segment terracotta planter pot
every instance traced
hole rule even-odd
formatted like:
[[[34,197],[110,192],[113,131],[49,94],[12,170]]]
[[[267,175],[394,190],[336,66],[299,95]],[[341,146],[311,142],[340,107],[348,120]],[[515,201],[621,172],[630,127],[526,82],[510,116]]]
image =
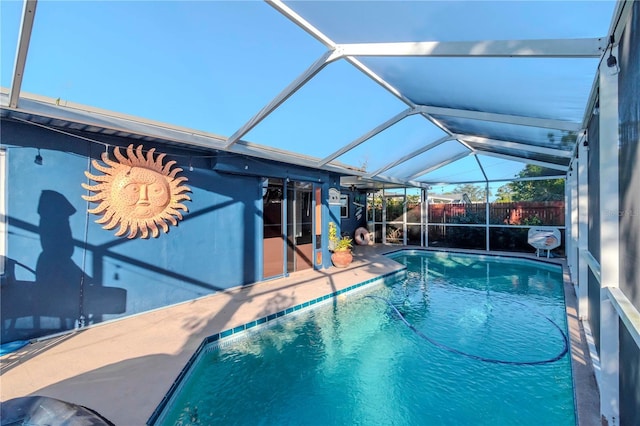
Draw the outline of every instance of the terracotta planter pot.
[[[352,262],[353,258],[352,254],[350,250],[342,250],[340,251],[336,251],[331,255],[331,259],[334,266],[341,268],[348,266]]]

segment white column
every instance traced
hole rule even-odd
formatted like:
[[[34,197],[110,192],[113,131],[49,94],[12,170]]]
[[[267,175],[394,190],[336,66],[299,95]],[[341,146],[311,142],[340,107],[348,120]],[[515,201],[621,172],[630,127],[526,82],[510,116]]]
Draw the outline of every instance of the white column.
[[[403,211],[402,240],[402,244],[406,246],[407,244],[408,225],[407,224],[407,189],[406,187],[402,190],[404,191],[403,202]]]
[[[599,79],[600,85],[600,131],[599,135],[600,201],[601,274],[600,311],[600,350],[601,370],[600,399],[603,424],[617,425],[619,421],[619,320],[614,307],[608,297],[605,287],[619,287],[619,226],[618,159],[619,145],[618,122],[618,74],[611,74],[605,60],[600,67]],[[612,49],[612,54],[618,58],[617,47]]]
[[[424,201],[425,205],[424,214],[424,221],[423,219],[424,227],[424,245],[425,247],[429,247],[428,231],[429,222],[428,217],[429,219],[429,211],[430,207],[429,202],[429,189],[424,189],[425,196]]]
[[[486,243],[486,251],[490,251],[490,217],[489,194],[489,182],[487,179],[485,188],[486,192],[485,199],[485,222],[486,240],[485,245]]]
[[[572,282],[577,285],[577,262],[576,258],[577,246],[577,178],[576,180],[577,172],[578,159],[573,161],[570,171],[567,174],[565,180],[565,248],[568,266]],[[581,143],[580,138],[577,143]]]
[[[578,290],[577,294],[578,300],[578,316],[580,320],[587,320],[589,314],[588,295],[588,278],[589,267],[587,261],[581,256],[588,251],[588,232],[589,230],[588,223],[588,147],[585,143],[581,143],[578,149],[579,158],[577,168],[577,218],[578,254],[577,258]],[[588,146],[588,139],[586,143]]]
[[[382,222],[381,227],[382,231],[381,240],[380,240],[382,244],[386,244],[387,222],[386,212],[387,204],[387,197],[385,194],[385,189],[383,184],[382,193],[382,205],[381,220]]]

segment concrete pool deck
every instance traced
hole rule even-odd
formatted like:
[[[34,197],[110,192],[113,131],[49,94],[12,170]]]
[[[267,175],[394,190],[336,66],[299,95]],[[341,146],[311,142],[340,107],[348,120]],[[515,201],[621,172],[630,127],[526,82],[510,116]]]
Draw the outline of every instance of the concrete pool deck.
[[[213,334],[371,279],[400,270],[402,266],[382,254],[404,247],[378,245],[356,248],[353,263],[346,269],[331,268],[318,271],[304,271],[282,278],[258,283],[218,293],[191,301],[34,342],[0,358],[0,401],[35,395],[51,397],[84,406],[96,411],[118,426],[136,426],[145,424],[203,340]],[[584,332],[577,317],[575,292],[565,272],[565,293],[579,426],[599,425],[599,398]],[[548,259],[553,263],[563,264],[563,259]]]

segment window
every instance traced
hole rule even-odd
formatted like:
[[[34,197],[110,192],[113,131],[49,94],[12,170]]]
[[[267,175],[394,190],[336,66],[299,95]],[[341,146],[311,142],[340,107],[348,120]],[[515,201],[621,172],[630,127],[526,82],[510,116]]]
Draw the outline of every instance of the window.
[[[341,216],[341,218],[348,218],[349,216],[349,199],[348,195],[340,195]]]

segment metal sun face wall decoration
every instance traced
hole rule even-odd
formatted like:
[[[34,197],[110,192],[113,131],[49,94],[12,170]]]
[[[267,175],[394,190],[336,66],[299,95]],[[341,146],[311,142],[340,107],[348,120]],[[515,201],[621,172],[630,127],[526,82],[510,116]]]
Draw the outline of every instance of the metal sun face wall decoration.
[[[134,150],[132,143],[126,150],[126,155],[121,154],[119,147],[115,147],[113,152],[117,161],[111,160],[105,151],[100,158],[107,166],[101,165],[95,158],[92,162],[93,167],[105,174],[94,175],[85,170],[85,176],[98,183],[94,185],[82,183],[82,187],[96,194],[81,196],[87,201],[100,203],[97,207],[87,210],[92,214],[103,215],[94,222],[104,224],[103,229],[110,230],[120,226],[115,235],[119,237],[129,232],[127,238],[132,239],[139,235],[145,239],[150,235],[155,238],[159,236],[159,226],[166,234],[169,230],[169,223],[176,226],[183,217],[179,210],[188,211],[187,207],[180,202],[192,200],[184,193],[192,191],[182,183],[189,179],[175,176],[183,169],[173,167],[177,161],[169,161],[163,166],[162,162],[166,154],[161,153],[154,159],[155,148],[150,149],[144,156],[142,144]]]

